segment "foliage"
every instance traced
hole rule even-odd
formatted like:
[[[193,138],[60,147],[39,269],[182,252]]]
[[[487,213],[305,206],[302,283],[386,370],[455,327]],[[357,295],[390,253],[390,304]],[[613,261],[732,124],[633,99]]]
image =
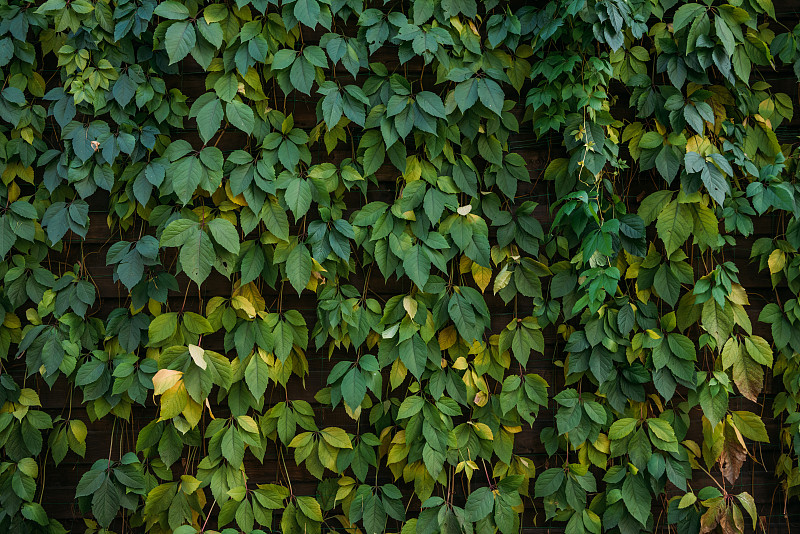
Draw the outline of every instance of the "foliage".
[[[46,467],[88,456],[74,495],[89,532],[318,532],[513,533],[536,522],[579,534],[652,532],[664,520],[681,532],[744,532],[759,519],[753,494],[731,490],[761,442],[776,441],[784,447],[776,468],[786,499],[800,495],[800,200],[798,151],[775,134],[793,118],[793,98],[769,85],[763,72],[788,67],[800,78],[800,29],[779,25],[772,0],[553,0],[526,4],[468,0],[237,0],[233,2],[95,0],[0,0],[0,202],[0,356],[0,530],[12,532],[67,532],[47,511]],[[780,436],[770,436],[759,407],[769,373],[783,378],[772,412],[782,420]],[[46,390],[67,391],[69,408],[56,417],[41,408]],[[773,294],[755,297],[741,269],[768,273]],[[323,383],[315,383],[309,359],[319,353],[329,361]],[[533,433],[549,458],[535,463],[525,439]],[[90,431],[107,440],[109,453],[92,458]],[[547,154],[546,169],[533,169],[531,144]],[[253,474],[263,463],[280,466],[272,479]],[[734,255],[750,245],[750,266]],[[552,426],[536,419],[543,410],[554,415]],[[298,482],[318,479],[315,492]]]

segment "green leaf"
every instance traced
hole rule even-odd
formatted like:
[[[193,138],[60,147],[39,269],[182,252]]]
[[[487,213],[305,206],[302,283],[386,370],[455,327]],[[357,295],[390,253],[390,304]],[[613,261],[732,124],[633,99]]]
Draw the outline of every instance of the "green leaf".
[[[312,272],[312,264],[311,255],[304,244],[299,244],[292,249],[287,259],[286,266],[287,276],[293,288],[300,294],[309,282]]]
[[[479,521],[490,514],[494,506],[494,496],[491,490],[487,487],[480,487],[470,493],[467,499],[464,510],[467,521],[474,522]]]
[[[418,395],[413,395],[405,398],[402,402],[398,411],[397,418],[399,420],[411,417],[421,411],[425,403],[424,399]]]
[[[0,219],[0,258],[5,258],[6,254],[11,250],[17,239],[16,235],[10,226],[5,216]]]
[[[293,214],[296,222],[308,212],[311,205],[312,199],[311,189],[307,181],[302,179],[292,179],[286,189],[285,194],[285,199],[286,203]]]
[[[753,529],[755,532],[758,518],[758,514],[755,502],[753,498],[750,494],[746,492],[742,492],[736,496],[739,501],[748,513],[752,520]]]
[[[241,285],[244,285],[255,280],[262,275],[265,263],[264,253],[258,243],[254,243],[249,248],[242,259],[241,266]]]
[[[303,57],[298,57],[294,62],[290,70],[290,80],[294,88],[306,94],[310,95],[311,90],[314,80],[315,72],[315,68],[308,60]],[[299,2],[304,0],[297,0]]]
[[[312,29],[315,29],[320,19],[320,7],[317,0],[298,0],[295,2],[293,12],[295,17],[298,21]]]
[[[245,370],[244,376],[248,389],[256,399],[260,399],[264,394],[269,382],[269,365],[265,362],[256,351],[253,355]]]
[[[199,286],[211,274],[211,269],[215,262],[216,256],[211,240],[205,232],[198,232],[195,237],[189,238],[181,248],[179,256],[182,268],[186,275]]]
[[[420,91],[416,96],[416,103],[422,110],[435,117],[440,118],[445,118],[446,114],[444,106],[440,97],[434,93],[427,91]]]
[[[609,439],[616,440],[621,439],[629,435],[636,427],[637,420],[632,418],[621,418],[613,423],[610,428],[608,435]]]
[[[483,78],[477,82],[477,93],[481,103],[491,111],[499,116],[502,112],[504,101],[504,92],[497,82],[488,78]]]
[[[260,215],[266,226],[269,231],[278,238],[284,241],[288,241],[289,237],[289,222],[286,213],[280,205],[276,197],[269,195],[268,199],[264,204],[261,210]]]
[[[355,409],[360,406],[367,391],[366,382],[361,372],[357,367],[352,367],[342,380],[341,387],[342,397],[351,409]]]
[[[622,496],[626,507],[631,514],[642,526],[646,526],[651,510],[651,495],[642,475],[627,474],[622,487]]]
[[[419,335],[415,333],[411,338],[402,342],[398,347],[400,358],[403,363],[416,379],[420,379],[425,368],[428,357],[428,352],[426,344]]]
[[[723,309],[716,300],[712,298],[706,301],[703,306],[701,318],[703,328],[716,340],[718,347],[722,347],[733,329],[734,322],[732,310],[730,304]]]
[[[194,25],[188,21],[172,23],[165,33],[164,43],[171,65],[185,58],[189,52],[193,49],[196,43],[196,37]]]
[[[410,279],[416,284],[418,288],[422,289],[427,282],[430,274],[431,262],[427,254],[421,245],[417,245],[408,250],[403,260],[403,266]]]
[[[639,142],[639,147],[645,149],[653,149],[662,146],[664,142],[664,138],[660,133],[651,131],[644,134]]]
[[[274,341],[274,352],[275,354],[281,362],[285,362],[290,354],[294,343],[294,334],[292,326],[283,321],[278,321],[273,333]]]
[[[691,234],[692,228],[692,215],[687,205],[673,200],[660,212],[656,224],[656,228],[659,236],[663,242],[666,249],[667,257],[675,251],[684,244]]]
[[[364,501],[364,509],[362,518],[366,532],[371,532],[380,533],[385,532],[386,521],[387,517],[384,507],[380,499],[375,495],[369,495]]]
[[[731,416],[734,424],[741,434],[746,438],[756,441],[769,443],[769,437],[767,433],[765,425],[761,418],[757,414],[747,411],[732,411]]]
[[[595,422],[602,425],[606,423],[606,412],[600,404],[596,402],[592,401],[588,401],[583,404],[584,410],[589,417],[591,419]]]
[[[561,487],[565,478],[565,471],[561,468],[551,468],[538,475],[535,484],[535,497],[538,498],[550,496],[557,492]]]
[[[153,12],[156,15],[160,17],[172,20],[183,20],[189,18],[190,14],[189,11],[185,5],[179,2],[173,0],[169,0],[165,2],[159,3]]]
[[[182,204],[187,205],[192,197],[195,191],[199,186],[203,176],[204,170],[199,158],[191,156],[181,159],[170,166],[170,174],[172,181],[173,188]]]
[[[225,432],[220,443],[221,451],[222,455],[233,467],[238,469],[241,465],[244,457],[244,442],[237,428],[230,426]]]
[[[177,314],[173,312],[169,313],[164,313],[155,317],[150,323],[148,331],[149,340],[151,345],[159,343],[174,335],[177,329]]]
[[[648,195],[641,203],[639,207],[638,213],[645,225],[649,225],[656,220],[658,216],[669,203],[674,195],[674,192],[667,190],[660,190]]]
[[[228,121],[235,127],[249,135],[253,132],[255,121],[253,110],[250,106],[242,102],[234,100],[226,104],[226,116]]]
[[[223,104],[220,99],[213,97],[199,109],[196,118],[199,132],[202,139],[205,143],[209,142],[219,130],[224,115],[223,110]]]
[[[748,353],[756,362],[771,368],[773,364],[773,352],[768,342],[760,336],[750,336],[745,338],[745,347]]]
[[[696,3],[687,3],[678,8],[673,18],[673,30],[676,32],[690,24],[705,8],[702,4]]]
[[[104,477],[103,483],[94,493],[92,500],[92,512],[99,524],[104,527],[108,528],[120,509],[120,498],[119,491],[110,478],[103,473]]]
[[[471,343],[476,337],[476,318],[474,310],[467,300],[461,295],[454,293],[451,297],[448,306],[448,312],[455,325],[459,333],[467,342]]]
[[[222,218],[216,218],[209,222],[208,225],[215,242],[233,254],[238,254],[240,246],[238,232],[231,222]]]

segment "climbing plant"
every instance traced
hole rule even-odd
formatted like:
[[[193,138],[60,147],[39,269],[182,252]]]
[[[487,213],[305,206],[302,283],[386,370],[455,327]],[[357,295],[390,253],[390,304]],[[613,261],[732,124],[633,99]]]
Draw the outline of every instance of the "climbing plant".
[[[514,533],[537,524],[580,534],[648,532],[668,524],[679,533],[739,533],[759,528],[758,495],[738,484],[746,464],[760,464],[759,443],[781,447],[777,463],[765,465],[780,482],[784,503],[800,495],[800,170],[796,140],[778,136],[792,118],[800,72],[800,26],[765,0],[563,0],[516,2],[461,0],[187,0],[0,0],[0,357],[0,528],[5,532],[213,532]],[[85,520],[65,527],[52,512],[50,470],[82,458],[71,512]],[[531,434],[546,454],[534,455],[520,443]],[[755,272],[769,281],[763,291],[751,288]],[[765,397],[765,384],[773,375],[777,396]]]

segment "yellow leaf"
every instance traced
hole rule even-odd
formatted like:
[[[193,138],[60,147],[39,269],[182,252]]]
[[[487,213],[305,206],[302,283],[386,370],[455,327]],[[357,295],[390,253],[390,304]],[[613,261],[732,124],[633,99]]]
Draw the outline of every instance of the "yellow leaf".
[[[237,295],[232,298],[232,306],[234,309],[243,311],[250,319],[254,319],[256,317],[257,313],[256,309],[252,303],[248,299],[241,295]]]
[[[742,285],[738,284],[733,284],[731,293],[727,298],[732,302],[743,306],[750,305],[749,300],[746,291]]]
[[[167,420],[179,415],[185,408],[190,399],[188,393],[181,379],[170,388],[163,392],[161,400],[161,409],[159,421]]]
[[[439,332],[438,339],[440,350],[446,350],[452,347],[456,343],[457,337],[456,329],[451,325]]]
[[[20,164],[17,172],[18,176],[23,180],[27,182],[32,184],[34,180],[34,172],[33,167],[29,166],[27,167],[23,167]]]
[[[407,373],[407,369],[400,359],[396,359],[393,363],[390,374],[390,383],[393,389],[397,388],[403,382],[406,377]]]
[[[786,257],[784,252],[779,249],[773,250],[768,259],[768,263],[769,269],[771,274],[775,274],[781,271],[784,267],[786,263]]]
[[[410,296],[406,295],[403,299],[403,306],[409,317],[413,319],[417,315],[418,304],[416,300]]]
[[[186,398],[186,403],[181,413],[182,413],[192,428],[198,424],[202,415],[202,405],[196,402],[187,395]],[[168,398],[166,393],[162,398],[162,416],[163,418],[164,404],[164,398]],[[185,387],[182,382],[174,387],[182,387],[185,392]]]
[[[20,130],[20,137],[30,144],[32,145],[34,140],[33,131],[30,127],[25,127]]]
[[[686,152],[696,152],[704,156],[708,155],[708,152],[711,147],[711,144],[709,140],[703,136],[695,135],[688,140],[686,147]]]
[[[166,369],[160,369],[153,377],[154,391],[154,395],[160,395],[174,386],[177,382],[181,380],[183,374],[181,371]]]
[[[475,423],[474,425],[477,436],[481,439],[492,440],[493,438],[493,434],[490,428],[486,424],[482,423]]]
[[[247,203],[242,193],[238,195],[234,196],[230,187],[230,183],[226,181],[225,186],[225,191],[228,199],[233,203],[240,206],[247,206]]]
[[[646,331],[649,337],[654,340],[661,339],[661,336],[656,332],[653,330],[649,329]]]
[[[69,427],[70,431],[75,438],[79,443],[84,443],[88,434],[87,428],[84,422],[79,420],[71,420],[69,423]]]
[[[512,273],[506,269],[508,267],[504,267],[496,277],[493,288],[493,293],[496,294],[501,290],[505,288],[510,282]]]
[[[476,263],[473,263],[472,268],[472,274],[475,281],[481,290],[483,293],[488,286],[491,280],[492,272],[490,268],[483,267]]]
[[[259,428],[257,424],[253,418],[247,415],[237,416],[237,421],[242,429],[250,433],[257,434],[259,433]]]
[[[181,475],[181,489],[187,496],[193,493],[201,486],[201,481],[192,476],[188,475]]]
[[[457,370],[464,370],[468,368],[468,363],[465,357],[461,356],[456,359],[456,360],[453,365],[453,368]]]
[[[465,255],[461,255],[459,262],[459,271],[461,274],[465,274],[471,270],[472,260]]]
[[[200,347],[196,345],[190,344],[188,348],[191,357],[195,364],[199,367],[204,370],[207,368],[207,363],[204,358],[205,351]]]
[[[406,169],[403,175],[407,183],[410,182],[415,181],[420,179],[422,172],[422,168],[418,161],[417,157],[412,155],[407,157],[406,165]]]
[[[148,310],[153,316],[157,316],[161,314],[161,303],[153,299],[148,299]]]
[[[3,322],[3,326],[12,329],[16,329],[21,328],[21,322],[19,318],[16,314],[12,313],[6,313]]]
[[[12,182],[8,187],[8,198],[9,202],[15,202],[19,197],[20,193],[20,189],[16,182]]]
[[[252,282],[251,282],[242,286],[236,285],[232,295],[242,296],[251,302],[256,311],[263,311],[266,309],[265,300],[261,295],[256,285]]]

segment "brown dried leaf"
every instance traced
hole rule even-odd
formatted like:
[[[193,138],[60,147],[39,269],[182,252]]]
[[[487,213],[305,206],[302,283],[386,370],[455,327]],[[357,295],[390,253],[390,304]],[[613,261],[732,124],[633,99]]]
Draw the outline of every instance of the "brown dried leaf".
[[[740,470],[747,457],[747,450],[742,446],[737,437],[735,431],[726,424],[725,427],[723,449],[719,459],[721,472],[727,481],[732,484],[739,478]]]
[[[701,529],[699,534],[706,534],[712,532],[717,527],[724,512],[724,502],[720,497],[720,501],[711,506],[701,517],[700,524],[701,522]]]

